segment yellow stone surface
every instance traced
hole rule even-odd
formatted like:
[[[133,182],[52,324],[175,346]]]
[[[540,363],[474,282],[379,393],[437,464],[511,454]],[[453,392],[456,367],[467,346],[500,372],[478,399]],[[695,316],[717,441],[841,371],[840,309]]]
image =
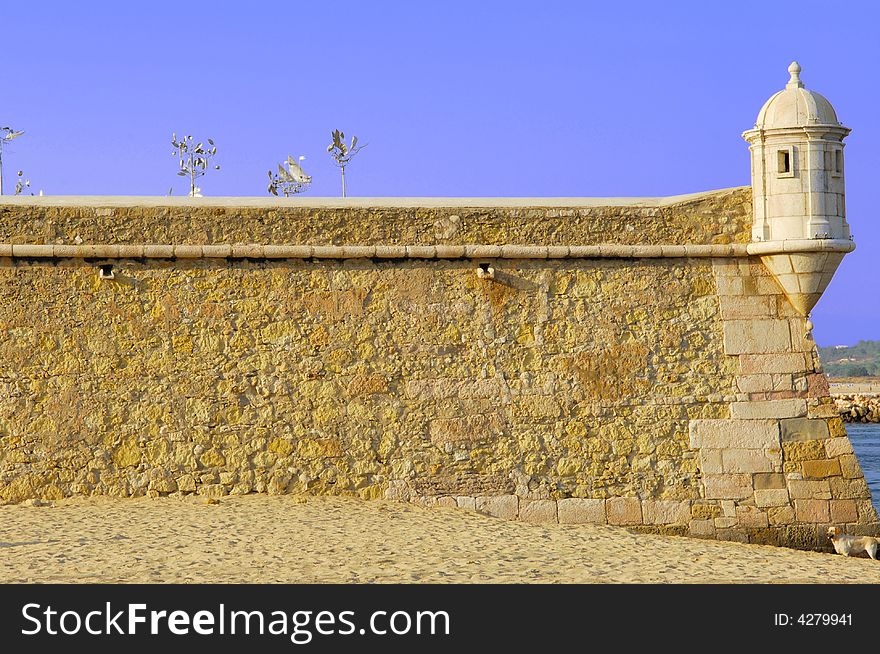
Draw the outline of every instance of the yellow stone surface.
[[[707,500],[706,473],[716,490],[733,482],[702,470],[700,452],[690,444],[691,422],[730,420],[732,406],[778,399],[742,397],[739,377],[784,372],[793,379],[814,373],[814,346],[757,258],[627,258],[495,260],[495,280],[477,277],[473,260],[356,259],[344,260],[153,259],[116,261],[113,280],[99,280],[95,261],[0,258],[0,501],[77,495],[129,496],[196,493],[211,498],[252,493],[331,494],[449,504],[453,496],[471,507],[501,496],[540,501],[525,517],[552,516],[551,502],[568,498],[610,500],[608,520],[633,526],[644,521],[640,500],[689,503],[692,521],[720,521],[719,529],[753,528],[753,538],[796,517],[779,506],[761,516],[722,507],[721,502],[755,504],[751,473],[736,478],[736,491]],[[403,244],[723,244],[748,242],[751,219],[749,189],[738,189],[664,206],[475,208],[354,208],[114,207],[110,212],[88,208],[0,206],[0,241],[19,243],[130,243]],[[825,440],[785,442],[762,453],[776,474],[845,475],[835,499],[864,499],[859,468],[850,459],[828,459]],[[800,335],[785,341],[785,352],[736,356],[724,352],[725,321],[720,297],[761,297],[761,301],[738,301],[728,321],[771,320],[780,332]],[[844,438],[838,419],[828,419],[829,434]]]
[[[423,477],[435,477],[427,486],[502,494],[513,491],[509,475],[516,470],[559,496],[645,495],[668,499],[694,499],[700,493],[688,465],[680,465],[691,415],[702,414],[706,396],[735,393],[735,362],[722,354],[719,311],[706,292],[714,286],[710,261],[658,259],[625,264],[615,260],[551,261],[504,261],[505,284],[477,279],[469,262],[359,262],[356,267],[329,262],[120,261],[116,280],[97,283],[93,264],[67,259],[52,265],[19,261],[0,267],[0,323],[7,332],[0,353],[19,381],[2,381],[8,399],[0,404],[3,497],[20,497],[22,475],[45,473],[54,454],[62,450],[71,456],[54,464],[70,473],[62,493],[143,494],[149,489],[148,470],[159,469],[184,493],[221,481],[200,476],[206,471],[250,472],[250,481],[225,484],[260,491],[290,487],[305,491],[365,495],[393,480],[403,480],[420,493]],[[690,345],[699,335],[699,358],[714,374],[697,373]],[[674,404],[657,403],[653,397],[673,398]]]

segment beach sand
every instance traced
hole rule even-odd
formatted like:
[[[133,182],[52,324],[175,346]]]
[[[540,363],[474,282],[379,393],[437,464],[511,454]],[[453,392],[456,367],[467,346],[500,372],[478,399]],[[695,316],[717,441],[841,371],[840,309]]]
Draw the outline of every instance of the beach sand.
[[[339,498],[254,495],[224,498],[214,505],[195,497],[151,499],[74,498],[45,506],[0,506],[0,582],[275,583],[353,582],[358,583],[414,582],[673,583],[783,583],[880,582],[880,562],[775,547],[631,533],[623,528],[587,525],[540,526],[500,520],[460,509],[419,507],[391,502]]]

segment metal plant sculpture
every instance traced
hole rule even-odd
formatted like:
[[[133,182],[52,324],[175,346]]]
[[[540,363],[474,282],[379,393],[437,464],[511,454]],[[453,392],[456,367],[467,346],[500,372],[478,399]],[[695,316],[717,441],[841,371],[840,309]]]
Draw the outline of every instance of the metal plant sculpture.
[[[292,156],[288,156],[286,163],[288,168],[286,171],[282,165],[278,163],[278,172],[274,174],[271,170],[267,172],[270,182],[267,191],[273,195],[278,196],[280,191],[286,197],[303,192],[311,185],[312,178],[304,172],[302,168],[297,162],[293,160]],[[300,155],[299,162],[303,161],[305,157]]]
[[[3,148],[12,140],[22,135],[25,131],[16,131],[9,127],[2,127],[0,130],[0,195],[2,195],[2,156]]]
[[[19,170],[17,174],[17,180],[15,190],[15,195],[21,195],[25,190],[30,188],[30,180],[23,177],[23,171]],[[32,191],[29,195],[33,195]]]
[[[200,189],[195,184],[197,179],[205,174],[210,165],[210,159],[216,155],[217,149],[212,139],[206,139],[209,147],[205,148],[202,142],[193,143],[194,139],[189,135],[183,136],[179,141],[173,132],[172,137],[172,145],[176,148],[172,154],[179,157],[179,167],[178,176],[189,177],[190,187],[190,196],[198,198]],[[214,165],[212,169],[219,170],[220,165]]]
[[[341,168],[342,182],[342,196],[346,198],[345,169],[350,161],[366,144],[360,146],[356,145],[358,140],[356,136],[352,138],[351,145],[347,146],[344,141],[345,134],[338,130],[332,131],[332,142],[327,148],[336,165]]]

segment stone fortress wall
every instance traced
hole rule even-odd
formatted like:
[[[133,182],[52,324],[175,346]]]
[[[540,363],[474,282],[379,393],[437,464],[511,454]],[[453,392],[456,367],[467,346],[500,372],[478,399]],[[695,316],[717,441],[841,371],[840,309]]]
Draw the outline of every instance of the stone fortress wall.
[[[7,198],[0,206],[0,495],[4,502],[83,495],[298,493],[352,495],[467,507],[501,517],[537,522],[599,522],[660,532],[814,548],[826,545],[822,532],[832,522],[856,533],[877,533],[879,525],[864,479],[820,370],[809,324],[758,254],[750,254],[753,204],[749,187],[674,198],[626,200],[276,200],[136,198]]]

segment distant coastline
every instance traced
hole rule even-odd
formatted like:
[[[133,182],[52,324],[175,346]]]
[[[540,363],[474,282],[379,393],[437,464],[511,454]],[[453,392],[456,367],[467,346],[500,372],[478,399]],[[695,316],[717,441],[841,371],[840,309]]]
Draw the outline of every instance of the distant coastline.
[[[829,378],[857,378],[861,381],[868,379],[880,380],[880,341],[870,340],[861,340],[853,346],[837,345],[818,347],[818,352],[825,372]]]

